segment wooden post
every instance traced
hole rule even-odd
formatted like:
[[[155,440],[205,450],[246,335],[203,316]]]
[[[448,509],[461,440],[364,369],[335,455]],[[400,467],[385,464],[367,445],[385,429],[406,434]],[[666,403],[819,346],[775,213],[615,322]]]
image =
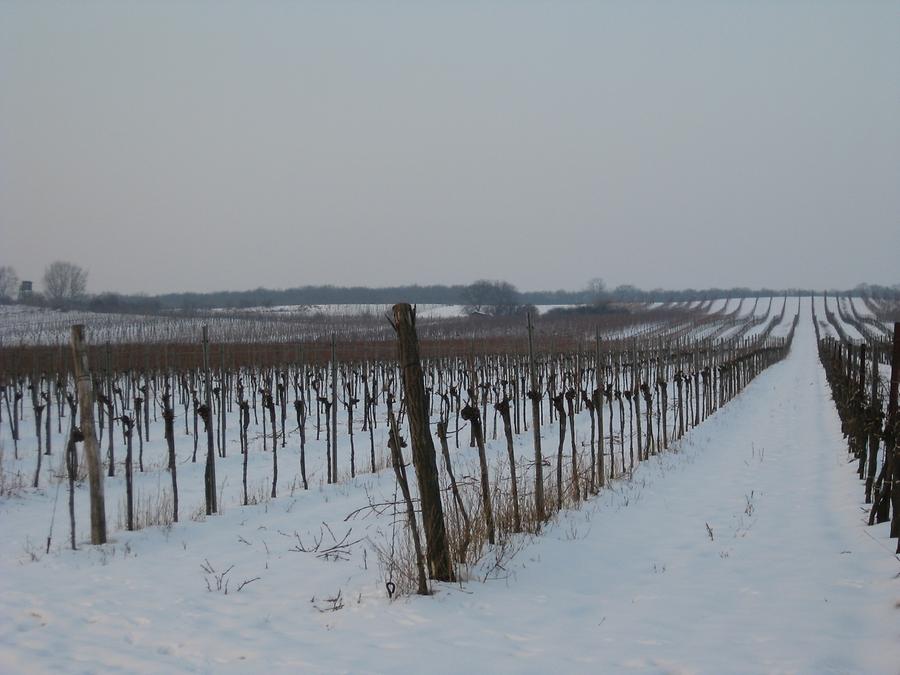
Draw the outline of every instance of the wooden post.
[[[337,412],[338,408],[337,391],[337,373],[336,350],[336,339],[334,331],[331,337],[331,383],[332,387],[331,398],[331,422],[332,460],[331,464],[332,470],[331,482],[336,484],[338,480],[337,461]]]
[[[443,581],[451,581],[455,579],[445,527],[438,475],[435,449],[428,422],[427,403],[415,324],[415,312],[408,303],[400,303],[393,306],[393,325],[398,335],[399,353],[399,365],[402,373],[412,449],[412,456],[419,488],[426,539],[429,572],[432,578]]]
[[[145,439],[148,443],[150,441],[149,428],[149,421],[150,387],[149,373],[144,373],[144,384],[145,390],[143,391],[144,415],[143,417],[144,421]]]
[[[115,431],[114,427],[115,407],[115,395],[113,388],[111,370],[111,346],[108,340],[105,345],[105,359],[106,389],[108,428],[109,432],[108,437],[108,477],[114,477],[115,471],[114,444],[114,439]]]
[[[91,544],[103,544],[107,541],[103,477],[99,454],[99,446],[94,426],[93,410],[94,402],[94,393],[91,379],[86,346],[84,340],[84,325],[73,325],[71,331],[71,343],[74,360],[74,366],[80,413],[80,427],[84,440],[84,451],[87,462],[90,493],[91,531]]]
[[[226,386],[225,357],[225,352],[224,345],[220,343],[220,381],[219,386],[220,390],[219,395],[219,419],[220,425],[219,432],[221,436],[221,446],[220,451],[223,459],[226,455],[226,397],[228,393]]]
[[[209,351],[208,326],[202,325],[203,359],[205,383],[206,428],[207,436],[207,457],[205,471],[205,481],[206,515],[217,514],[217,503],[215,469],[215,457],[213,431],[212,406],[211,390],[212,386],[211,381]]]
[[[635,417],[635,423],[637,435],[638,461],[642,461],[647,458],[642,447],[641,396],[641,391],[640,387],[642,376],[642,367],[639,361],[639,354],[636,343],[633,347],[632,390],[632,399],[634,407]]]
[[[540,430],[540,407],[541,395],[538,389],[538,379],[534,351],[532,312],[527,312],[527,321],[529,356],[530,381],[531,390],[528,394],[532,402],[532,427],[534,442],[534,452],[535,460],[534,464],[535,478],[534,490],[536,518],[538,523],[544,522],[545,514],[543,476],[543,465]]]
[[[603,365],[601,359],[601,347],[600,330],[598,326],[595,330],[595,357],[596,361],[595,380],[595,407],[597,411],[598,421],[597,462],[597,472],[598,486],[602,488],[605,484],[604,437],[604,416],[603,412],[604,382],[604,376]]]
[[[177,477],[177,466],[174,436],[174,411],[170,399],[170,392],[168,378],[168,373],[165,374],[165,386],[164,393],[162,397],[163,405],[163,413],[165,436],[168,452],[168,468],[170,472],[172,481],[173,501],[173,521],[178,523],[178,500]],[[140,427],[137,432],[140,434]]]
[[[132,437],[134,422],[133,418],[126,416],[123,411],[120,420],[122,424],[126,442],[125,473],[126,485],[127,531],[134,531],[133,483]]]

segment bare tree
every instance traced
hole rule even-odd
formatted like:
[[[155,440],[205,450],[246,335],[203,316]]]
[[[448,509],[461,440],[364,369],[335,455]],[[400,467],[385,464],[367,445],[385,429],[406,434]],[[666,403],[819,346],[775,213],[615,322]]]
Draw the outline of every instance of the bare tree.
[[[19,282],[17,275],[14,268],[10,266],[0,266],[0,301],[9,300],[14,299]]]
[[[610,296],[607,290],[606,285],[603,278],[595,277],[586,283],[586,290],[590,298],[590,303],[597,307],[602,307],[608,305],[610,301]]]
[[[479,280],[465,288],[463,295],[466,313],[471,314],[477,313],[498,316],[512,316],[522,314],[529,310],[530,306],[523,303],[519,291],[511,283],[503,281]]]
[[[55,261],[46,268],[43,278],[43,282],[46,296],[51,303],[60,304],[78,299],[85,294],[88,272],[82,268],[72,263],[64,261]]]

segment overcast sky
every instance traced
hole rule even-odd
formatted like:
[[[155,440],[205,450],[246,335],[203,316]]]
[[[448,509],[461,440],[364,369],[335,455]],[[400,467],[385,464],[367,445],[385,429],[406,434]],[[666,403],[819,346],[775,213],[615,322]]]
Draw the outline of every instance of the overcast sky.
[[[900,2],[374,2],[23,2],[0,1],[0,264],[14,265],[21,278],[39,279],[47,262],[66,258],[89,269],[89,291],[154,292],[318,285],[467,283],[479,278],[507,279],[521,289],[580,288],[592,277],[644,287],[774,286],[849,287],[861,282],[900,283]]]

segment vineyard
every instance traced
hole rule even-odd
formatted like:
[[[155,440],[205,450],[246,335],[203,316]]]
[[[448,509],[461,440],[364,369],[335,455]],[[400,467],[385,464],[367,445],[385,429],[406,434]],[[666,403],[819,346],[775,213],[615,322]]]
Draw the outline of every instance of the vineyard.
[[[610,594],[622,569],[645,564],[626,530],[678,550],[666,527],[666,505],[633,504],[660,494],[678,503],[693,496],[704,504],[707,489],[726,505],[738,498],[743,509],[737,524],[714,521],[715,510],[694,524],[718,564],[735,555],[755,522],[760,492],[724,483],[728,445],[747,447],[747,467],[801,467],[798,451],[777,461],[776,430],[790,445],[791,421],[774,430],[740,421],[739,407],[757,401],[754,414],[779,415],[796,401],[768,383],[791,376],[790,363],[802,363],[808,379],[819,376],[804,356],[815,342],[849,446],[841,476],[858,475],[874,532],[884,546],[900,533],[900,463],[894,459],[897,425],[895,307],[864,298],[768,298],[625,306],[603,314],[556,312],[503,317],[462,316],[435,307],[421,313],[405,304],[356,313],[252,310],[179,317],[8,311],[0,319],[0,495],[3,631],[22,635],[16,648],[2,638],[0,656],[15,671],[34,659],[53,664],[54,644],[34,629],[49,625],[56,640],[77,621],[108,621],[87,593],[76,607],[62,605],[72,584],[95,585],[123,628],[105,626],[96,634],[122,639],[105,662],[87,647],[73,657],[78,668],[111,667],[139,671],[148,653],[175,669],[262,668],[269,650],[301,633],[310,642],[293,660],[274,661],[279,669],[386,671],[402,624],[428,623],[422,638],[441,640],[436,618],[445,610],[457,618],[487,593],[494,604],[523,578],[575,578]],[[594,578],[546,542],[582,544],[598,557],[582,566],[610,576]],[[217,624],[212,657],[187,633]],[[340,656],[341,639],[360,642],[353,656]],[[431,594],[439,602],[424,610],[412,597]],[[52,597],[37,601],[29,588],[52,588]],[[688,470],[702,471],[703,483],[686,482]],[[661,576],[669,563],[657,559],[651,576]],[[642,526],[632,522],[643,506],[648,519]],[[878,592],[888,605],[897,585]],[[602,541],[586,541],[595,522]],[[634,667],[663,668],[649,660]]]
[[[876,306],[870,315],[856,313],[853,302],[836,302],[837,312],[832,312],[825,300],[824,305],[825,321],[820,320],[813,304],[812,313],[819,353],[841,421],[841,429],[848,442],[848,451],[858,466],[858,476],[865,486],[865,504],[870,505],[868,525],[890,521],[890,537],[898,539],[896,553],[900,554],[900,463],[896,449],[900,433],[900,418],[897,410],[900,357],[900,331],[896,326],[892,332],[877,317],[885,315]]]

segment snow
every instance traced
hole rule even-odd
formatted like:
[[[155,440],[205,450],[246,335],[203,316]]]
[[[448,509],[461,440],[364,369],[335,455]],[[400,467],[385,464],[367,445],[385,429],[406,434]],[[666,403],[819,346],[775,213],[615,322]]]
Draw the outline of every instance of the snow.
[[[390,313],[392,304],[322,304],[240,308],[221,308],[201,311],[198,315],[186,314],[174,310],[159,314],[120,314],[79,311],[64,311],[20,305],[0,305],[0,345],[67,345],[72,324],[85,324],[87,339],[93,343],[186,342],[196,340],[202,325],[209,325],[211,340],[228,342],[252,340],[281,341],[314,340],[335,330],[346,330],[348,321],[360,321],[387,326],[384,316]],[[454,319],[465,316],[464,305],[421,304],[417,306],[417,316],[424,320]],[[540,314],[571,305],[539,305],[535,307]]]
[[[719,299],[713,300],[710,306],[709,311],[710,314],[715,314],[727,309],[730,300],[725,298],[721,298]]]
[[[866,303],[862,297],[852,297],[848,299],[852,304],[857,314],[862,318],[867,318],[872,319],[876,318],[874,314]]]
[[[900,662],[900,568],[886,524],[866,528],[862,488],[852,469],[816,351],[808,304],[804,301],[793,349],[788,357],[756,378],[738,398],[686,436],[678,448],[641,464],[630,481],[618,480],[579,511],[562,512],[537,538],[521,538],[512,551],[489,553],[482,569],[461,584],[436,584],[434,596],[388,601],[374,548],[391,545],[391,514],[343,520],[354,509],[393,497],[392,471],[348,477],[335,487],[322,484],[321,446],[310,440],[311,490],[291,489],[297,460],[295,436],[279,454],[280,497],[247,507],[238,506],[240,455],[229,445],[229,457],[218,463],[225,513],[196,523],[188,517],[202,501],[202,463],[191,464],[182,422],[177,420],[182,523],[130,533],[114,528],[122,478],[107,481],[107,509],[113,541],[102,548],[86,545],[84,489],[79,491],[80,551],[66,550],[65,486],[61,489],[50,555],[43,550],[57,487],[51,482],[0,502],[0,668],[1,672],[387,672],[897,673]],[[362,539],[343,560],[324,560],[292,549],[321,535],[330,543],[325,522],[337,538]],[[138,477],[141,491],[151,493],[170,480],[161,468],[161,427],[153,426],[145,457],[153,469]],[[20,442],[21,464],[9,463],[12,450],[5,416],[1,436],[5,467],[32,467],[34,443]],[[251,481],[264,496],[271,455],[251,448]],[[453,454],[464,476],[474,457],[465,447]],[[216,590],[215,576],[230,567],[228,595]],[[530,452],[527,433],[516,439],[520,453]],[[61,440],[54,436],[53,467],[59,465]],[[358,435],[357,455],[367,456],[368,444]],[[379,426],[375,447],[384,448],[383,426]],[[503,441],[494,441],[490,452],[502,455]],[[556,429],[546,426],[544,436],[551,444]],[[497,558],[502,566],[482,580]]]
[[[229,313],[270,314],[296,316],[313,316],[320,315],[334,317],[355,317],[359,316],[380,317],[391,311],[392,304],[351,304],[342,304],[284,305],[267,307],[262,306],[239,309],[218,309],[213,311]],[[420,304],[416,306],[418,318],[440,319],[445,318],[457,318],[465,315],[465,306],[457,304],[452,305],[442,304]],[[543,314],[553,309],[570,307],[574,305],[535,305],[539,313]]]
[[[773,300],[768,297],[761,297],[756,304],[756,308],[752,315],[748,317],[754,321],[758,322],[748,328],[744,335],[745,338],[754,338],[765,332],[771,321],[778,316],[781,308],[781,302],[777,299]],[[790,329],[794,314],[786,311],[784,319],[780,324],[775,326],[772,331],[772,336],[782,337],[786,336]],[[792,303],[789,307],[796,308],[796,299],[792,299]],[[753,305],[751,302],[750,306],[752,309]],[[770,308],[770,300],[772,301]]]
[[[770,297],[760,297],[758,302],[756,304],[756,308],[754,312],[754,316],[759,317],[768,317],[772,310],[773,312],[776,306],[774,299]],[[770,308],[770,300],[771,302],[771,311]]]
[[[856,327],[847,322],[842,319],[837,307],[838,303],[844,314],[852,319],[852,313],[847,298],[839,297],[833,299],[835,303],[829,302],[829,307],[833,309],[835,316],[841,323],[848,338],[856,342],[865,341],[865,338]]]
[[[833,326],[828,320],[826,316],[826,305],[822,296],[813,296],[812,301],[815,310],[816,318],[819,325],[820,332],[824,338],[826,336],[836,339],[840,339]]]
[[[306,316],[355,317],[361,316],[372,317],[381,317],[390,312],[392,305],[388,304],[352,303],[341,304],[282,305],[272,306],[260,306],[237,309],[229,308],[221,308],[213,310],[215,312],[233,314],[266,314],[284,316]],[[420,304],[417,307],[417,315],[421,318],[454,318],[464,315],[464,305]]]

